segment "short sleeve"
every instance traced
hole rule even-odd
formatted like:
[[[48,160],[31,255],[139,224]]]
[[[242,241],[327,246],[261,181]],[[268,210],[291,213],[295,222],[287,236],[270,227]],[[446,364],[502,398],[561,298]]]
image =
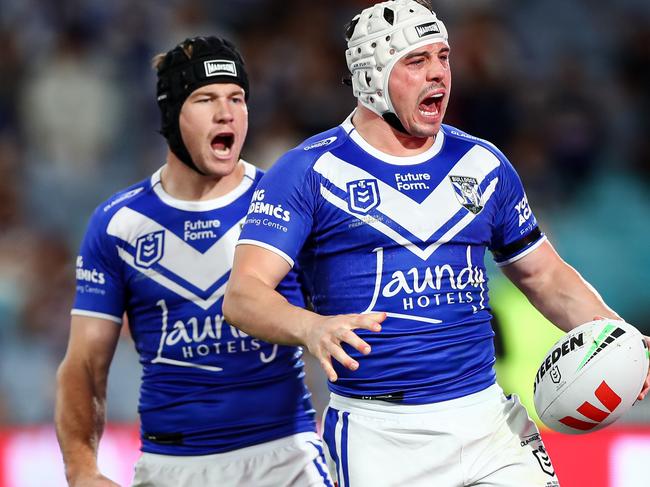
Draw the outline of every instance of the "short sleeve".
[[[282,256],[292,267],[312,228],[316,197],[313,181],[314,175],[312,165],[295,150],[284,155],[261,179],[254,193],[238,244],[253,244],[270,250]]]
[[[80,251],[76,261],[76,289],[74,305],[71,314],[101,318],[121,323],[125,305],[124,281],[122,277],[122,270],[121,261],[118,256],[118,250],[116,242],[106,232],[106,224],[101,223],[105,216],[99,208],[92,217],[81,245]]]
[[[502,266],[514,262],[531,252],[541,244],[546,238],[539,228],[536,218],[533,213],[530,206],[520,178],[515,169],[504,156],[500,155],[501,164],[500,177],[499,207],[496,214],[495,223],[490,248],[494,256],[497,265]]]

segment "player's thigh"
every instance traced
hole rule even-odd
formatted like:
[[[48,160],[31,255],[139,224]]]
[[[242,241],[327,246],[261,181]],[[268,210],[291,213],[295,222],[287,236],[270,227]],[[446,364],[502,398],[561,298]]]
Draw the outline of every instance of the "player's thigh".
[[[442,431],[432,431],[424,423],[420,424],[411,417],[405,418],[398,415],[375,415],[366,412],[344,411],[329,407],[325,412],[323,434],[328,454],[328,462],[333,477],[337,478],[339,487],[392,487],[397,486],[422,487],[457,487],[462,485],[460,462],[460,444],[452,435]]]
[[[470,466],[469,485],[479,487],[558,487],[559,483],[550,458],[545,448],[537,427],[529,417],[526,410],[515,395],[501,400],[499,415],[491,420],[496,426],[494,432],[473,445],[465,460]]]

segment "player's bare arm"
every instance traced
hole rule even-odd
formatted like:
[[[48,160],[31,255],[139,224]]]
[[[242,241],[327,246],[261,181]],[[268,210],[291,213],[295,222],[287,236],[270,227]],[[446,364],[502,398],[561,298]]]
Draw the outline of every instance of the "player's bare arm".
[[[526,296],[533,305],[548,319],[562,330],[568,331],[581,324],[591,320],[597,315],[607,318],[621,319],[615,311],[608,307],[595,289],[582,278],[580,274],[560,257],[549,242],[545,241],[535,250],[524,257],[501,268],[504,273]]]
[[[71,487],[114,487],[118,485],[100,473],[97,465],[97,448],[103,431],[105,420],[106,386],[109,367],[118,341],[120,328],[116,323],[103,319],[74,315],[71,321],[70,336],[66,355],[58,370],[55,421],[58,440],[63,454],[66,476]]]
[[[360,365],[345,352],[341,344],[346,343],[363,354],[371,353],[370,346],[352,330],[365,329],[376,332],[381,330],[381,323],[386,317],[385,313],[352,314],[332,316],[324,316],[292,305],[274,289],[290,269],[289,264],[281,257],[272,251],[256,246],[243,244],[237,247],[234,263],[223,305],[224,316],[226,320],[249,334],[270,342],[286,345],[304,345],[319,361],[330,381],[336,381],[338,377],[332,365],[332,357],[350,370],[356,370]]]
[[[532,304],[549,320],[564,331],[568,331],[581,324],[592,320],[596,317],[622,319],[615,311],[608,307],[599,294],[578,272],[561,258],[549,242],[545,241],[534,251],[519,260],[502,268],[504,273],[527,297]],[[644,386],[639,396],[639,401],[644,398],[650,389],[650,370]],[[646,341],[650,348],[650,337],[645,337]]]

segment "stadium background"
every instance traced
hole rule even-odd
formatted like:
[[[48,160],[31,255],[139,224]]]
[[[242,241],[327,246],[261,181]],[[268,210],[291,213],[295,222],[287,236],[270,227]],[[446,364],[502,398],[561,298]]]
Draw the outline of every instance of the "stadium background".
[[[350,89],[340,83],[345,74],[343,25],[370,1],[247,0],[131,1],[67,0],[0,0],[0,487],[63,486],[62,466],[51,426],[56,367],[65,352],[74,281],[75,254],[91,210],[113,192],[149,175],[163,163],[165,144],[159,133],[150,57],[188,36],[216,33],[234,39],[244,53],[251,78],[250,129],[243,157],[262,167],[269,167],[279,154],[311,135],[339,123],[355,105]],[[650,219],[650,137],[650,4],[645,0],[496,0],[437,0],[434,7],[449,29],[452,49],[453,91],[446,122],[498,144],[519,170],[540,223],[566,260],[577,268],[627,320],[650,334]],[[645,469],[650,453],[650,400],[636,406],[620,423],[599,433],[578,437],[544,435],[564,487],[637,487],[648,484]],[[503,387],[530,402],[533,375],[545,350],[559,336],[494,269],[491,275],[500,354],[499,373]],[[108,407],[109,428],[99,456],[108,473],[127,482],[137,453],[136,412],[139,369],[128,334],[124,333],[111,370]],[[319,412],[328,400],[324,378],[315,364],[307,359],[309,383]]]

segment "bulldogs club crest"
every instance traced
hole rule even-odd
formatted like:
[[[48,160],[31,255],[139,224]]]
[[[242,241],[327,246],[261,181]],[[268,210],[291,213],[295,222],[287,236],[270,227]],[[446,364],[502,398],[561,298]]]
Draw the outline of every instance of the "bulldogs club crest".
[[[157,231],[147,234],[138,238],[136,242],[136,251],[135,264],[141,267],[148,268],[155,264],[162,258],[164,250],[164,230]]]
[[[350,182],[347,184],[348,198],[348,206],[350,210],[355,213],[363,214],[367,213],[379,205],[380,201],[379,189],[377,180],[371,179],[363,179]]]
[[[463,176],[450,176],[449,177],[452,183],[456,196],[463,207],[470,211],[474,214],[478,214],[483,209],[482,194],[480,187],[476,178]]]

